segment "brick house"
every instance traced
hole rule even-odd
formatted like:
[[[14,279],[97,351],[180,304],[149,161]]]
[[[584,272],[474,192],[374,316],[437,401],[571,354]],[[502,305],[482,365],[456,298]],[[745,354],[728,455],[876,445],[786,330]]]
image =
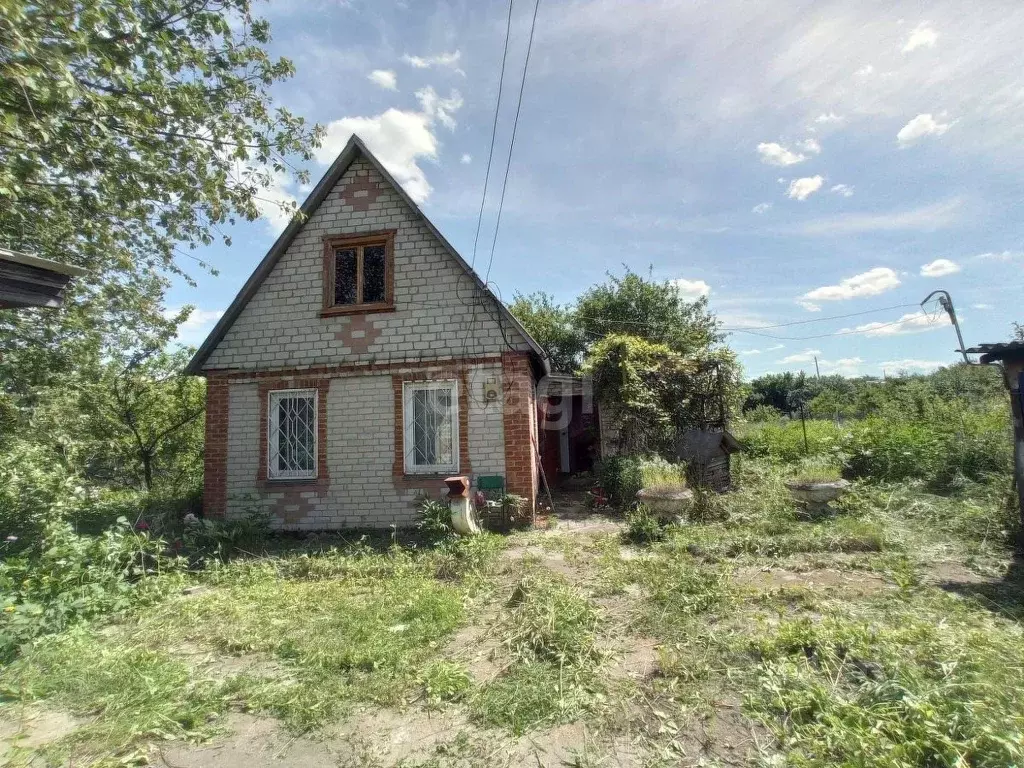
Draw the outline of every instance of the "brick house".
[[[304,218],[293,220],[274,244],[190,362],[186,372],[207,378],[207,402],[204,511],[210,518],[240,513],[254,504],[266,506],[282,529],[408,526],[415,521],[415,501],[422,493],[438,497],[448,475],[502,475],[507,489],[535,503],[538,487],[536,382],[549,371],[544,352],[419,209],[357,136],[353,137],[301,207]]]

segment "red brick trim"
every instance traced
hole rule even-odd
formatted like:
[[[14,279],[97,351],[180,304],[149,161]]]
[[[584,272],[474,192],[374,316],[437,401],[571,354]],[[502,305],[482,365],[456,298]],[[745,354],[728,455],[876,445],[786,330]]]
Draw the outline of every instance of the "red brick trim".
[[[329,487],[329,474],[327,462],[327,398],[331,380],[322,378],[280,378],[271,380],[259,381],[258,388],[260,423],[259,434],[260,446],[256,482],[259,489],[269,491],[291,488],[303,488],[313,490],[324,490]],[[289,389],[316,389],[318,393],[317,400],[317,478],[313,480],[272,480],[267,477],[268,463],[268,419],[269,395],[271,391]]]
[[[392,472],[395,488],[402,490],[421,489],[439,487],[445,475],[406,474],[404,460],[404,397],[403,384],[408,381],[425,381],[456,380],[458,384],[459,432],[459,474],[466,475],[473,473],[468,442],[469,396],[467,372],[469,363],[460,361],[441,364],[435,363],[430,367],[412,372],[392,374],[395,419],[394,424],[394,458]]]
[[[203,511],[205,517],[218,518],[225,516],[227,505],[228,408],[228,381],[225,377],[217,375],[208,375],[206,386],[206,404]]]
[[[449,360],[418,360],[339,364],[327,366],[271,370],[255,370],[249,371],[234,369],[225,369],[207,370],[202,373],[208,377],[216,377],[234,380],[245,379],[280,379],[292,377],[327,377],[338,374],[374,372],[386,372],[407,369],[425,369],[436,368],[463,369],[467,366],[498,363],[503,361],[503,356],[492,355],[490,356],[468,357]],[[511,353],[526,355],[528,353]]]
[[[504,398],[503,411],[506,487],[507,491],[524,497],[532,514],[534,513],[538,486],[538,472],[536,460],[536,402],[533,378],[528,353],[505,352],[502,356]]]

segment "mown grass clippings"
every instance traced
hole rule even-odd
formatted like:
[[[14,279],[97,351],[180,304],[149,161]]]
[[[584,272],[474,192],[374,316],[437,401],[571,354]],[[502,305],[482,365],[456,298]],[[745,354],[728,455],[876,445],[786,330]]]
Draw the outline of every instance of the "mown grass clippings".
[[[541,725],[572,721],[591,711],[603,697],[603,686],[599,683],[596,671],[603,657],[597,646],[598,612],[588,598],[563,577],[547,571],[540,570],[522,577],[513,589],[500,622],[500,633],[511,660],[503,673],[482,688],[471,703],[473,714],[483,723],[506,728],[517,734]]]
[[[77,753],[127,753],[140,741],[204,738],[216,731],[216,717],[228,709],[230,697],[218,680],[196,678],[188,665],[166,653],[135,644],[117,642],[77,626],[60,635],[41,639],[28,648],[17,661],[5,668],[1,694],[8,701],[43,701],[83,718],[83,723],[65,742],[78,746]]]
[[[782,623],[775,632],[754,641],[753,646],[762,661],[757,685],[747,691],[748,706],[777,734],[788,762],[807,766],[860,765],[903,767],[930,765],[1007,766],[1024,760],[1024,659],[1020,626],[952,605],[944,595],[910,607],[902,600],[848,615],[832,615],[817,623],[806,620]]]

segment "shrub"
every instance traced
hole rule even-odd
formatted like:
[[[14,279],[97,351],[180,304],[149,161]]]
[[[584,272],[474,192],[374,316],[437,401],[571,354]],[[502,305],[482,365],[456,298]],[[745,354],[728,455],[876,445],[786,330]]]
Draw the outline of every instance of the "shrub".
[[[599,480],[612,506],[625,507],[634,503],[637,492],[646,487],[665,486],[685,486],[686,480],[685,465],[673,464],[660,458],[647,458],[632,456],[616,456],[602,462],[598,469]]]
[[[754,425],[741,436],[745,450],[752,456],[787,462],[793,462],[809,455],[835,455],[840,445],[844,432],[831,421],[806,420],[807,442],[805,447],[803,425],[799,419],[772,424],[762,424]]]
[[[81,536],[74,533],[70,525],[57,520],[46,524],[40,537],[30,547],[0,563],[0,659],[9,659],[21,644],[41,634],[57,632],[76,621],[123,610],[162,595],[168,584],[157,575],[179,570],[180,562],[163,557],[164,542],[135,531],[124,518],[100,536]]]
[[[628,541],[638,544],[645,544],[665,539],[665,531],[660,521],[649,510],[645,505],[639,504],[627,513],[625,537]]]
[[[782,412],[778,409],[770,405],[764,404],[759,404],[743,412],[743,418],[750,423],[775,423],[779,422],[782,416]]]
[[[417,527],[433,540],[440,540],[452,535],[454,531],[451,524],[451,512],[448,504],[442,500],[434,499],[425,496],[419,501]]]

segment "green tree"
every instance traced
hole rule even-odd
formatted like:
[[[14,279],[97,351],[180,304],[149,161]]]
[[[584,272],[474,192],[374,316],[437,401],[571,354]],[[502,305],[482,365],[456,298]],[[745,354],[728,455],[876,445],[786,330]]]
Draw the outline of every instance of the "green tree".
[[[75,281],[63,311],[0,312],[0,389],[23,392],[71,369],[78,354],[102,355],[107,333],[118,327],[160,327],[160,301],[169,276],[185,272],[181,262],[191,248],[212,242],[225,223],[255,218],[270,201],[265,190],[288,166],[289,155],[308,158],[323,131],[270,102],[270,87],[293,73],[290,61],[268,57],[269,25],[250,14],[250,0],[99,0],[95,2],[0,0],[0,245],[85,267],[89,276]]]
[[[586,338],[577,326],[574,317],[574,309],[570,306],[556,304],[551,296],[543,292],[537,292],[527,295],[517,294],[510,308],[514,316],[522,323],[548,354],[554,371],[574,373],[580,368],[586,347]]]
[[[676,431],[689,425],[686,416],[693,392],[690,377],[698,370],[695,362],[687,359],[667,345],[624,334],[613,334],[601,340],[592,348],[582,371],[593,378],[595,394],[599,402],[607,404],[615,412],[614,421],[618,428],[618,451],[625,454],[658,453],[667,450]]]
[[[704,355],[711,346],[722,341],[716,317],[709,311],[706,297],[690,302],[683,299],[677,288],[668,281],[661,282],[645,279],[627,268],[624,277],[609,276],[608,282],[592,287],[582,294],[576,304],[575,318],[579,329],[588,340],[599,339],[615,334],[627,334],[665,345],[684,356]]]
[[[158,347],[124,358],[104,360],[95,365],[82,365],[31,413],[31,427],[40,442],[59,447],[69,470],[82,472],[87,479],[99,485],[171,494],[185,493],[197,487],[202,474],[202,459],[205,389],[203,380],[181,375],[192,351],[187,348],[170,353]]]

